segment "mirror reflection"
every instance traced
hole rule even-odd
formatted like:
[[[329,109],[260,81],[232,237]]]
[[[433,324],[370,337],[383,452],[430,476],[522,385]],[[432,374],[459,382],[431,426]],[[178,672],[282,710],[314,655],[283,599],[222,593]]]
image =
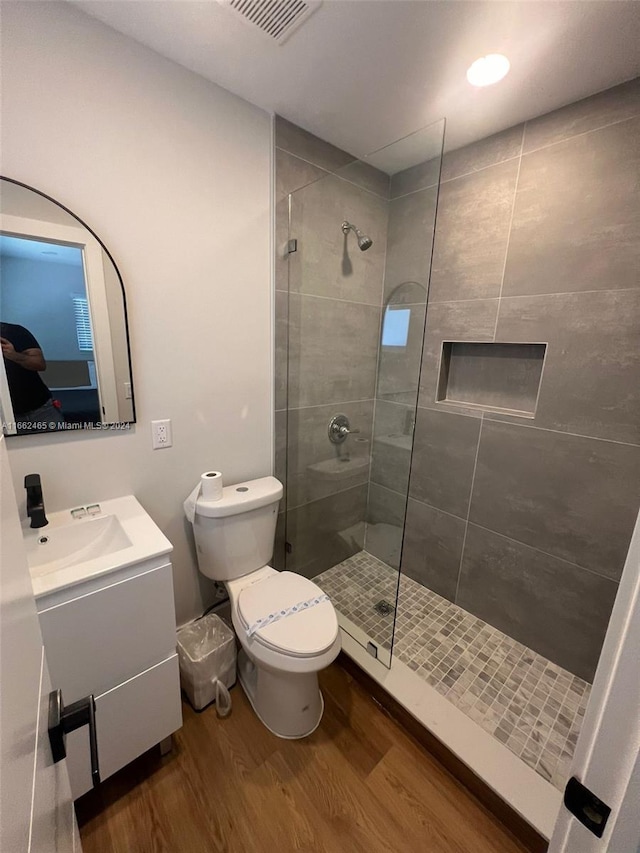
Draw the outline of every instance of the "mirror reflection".
[[[101,243],[79,219],[48,197],[19,183],[3,178],[0,185],[0,333],[3,359],[0,374],[0,402],[4,434],[15,435],[115,426],[124,428],[135,420],[124,294],[120,275]]]

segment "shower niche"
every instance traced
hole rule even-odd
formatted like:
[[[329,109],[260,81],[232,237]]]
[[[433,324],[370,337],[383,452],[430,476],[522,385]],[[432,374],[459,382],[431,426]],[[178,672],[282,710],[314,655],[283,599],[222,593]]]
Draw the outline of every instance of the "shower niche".
[[[547,343],[445,341],[442,345],[436,402],[529,418],[533,418],[535,414],[546,352]]]

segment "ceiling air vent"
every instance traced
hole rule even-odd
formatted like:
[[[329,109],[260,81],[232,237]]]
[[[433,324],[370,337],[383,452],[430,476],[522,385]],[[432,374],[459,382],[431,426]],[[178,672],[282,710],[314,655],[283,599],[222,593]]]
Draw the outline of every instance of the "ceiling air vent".
[[[225,6],[231,9],[235,15],[259,30],[266,36],[282,44],[322,4],[322,0],[218,0]]]

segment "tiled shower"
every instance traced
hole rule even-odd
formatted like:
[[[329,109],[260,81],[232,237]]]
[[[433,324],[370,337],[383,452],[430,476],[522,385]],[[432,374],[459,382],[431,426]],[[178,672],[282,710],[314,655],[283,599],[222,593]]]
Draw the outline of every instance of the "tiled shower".
[[[425,133],[425,158],[398,172],[379,159],[361,162],[285,121],[277,119],[276,468],[287,489],[274,562],[315,578],[334,600],[344,628],[386,662],[399,659],[558,788],[563,787],[615,595],[640,498],[640,338],[639,223],[633,195],[640,151],[640,81],[635,80],[440,157],[441,125]],[[354,431],[338,449],[328,441],[327,423],[337,412],[346,414]],[[375,241],[365,253],[339,231],[342,220],[352,220]],[[400,339],[385,338],[385,316],[409,323]]]

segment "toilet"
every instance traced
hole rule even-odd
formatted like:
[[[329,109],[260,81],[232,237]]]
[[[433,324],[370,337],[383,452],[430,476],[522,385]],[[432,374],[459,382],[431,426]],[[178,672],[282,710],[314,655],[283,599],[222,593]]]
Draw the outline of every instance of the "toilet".
[[[334,607],[320,588],[309,579],[288,571],[278,572],[267,564],[273,553],[279,502],[283,493],[282,484],[273,476],[224,487],[220,500],[197,499],[193,523],[199,569],[205,576],[224,583],[229,593],[233,624],[241,645],[238,660],[238,678],[255,712],[269,731],[282,738],[293,739],[305,737],[316,729],[322,717],[324,705],[317,674],[335,659],[341,647],[337,617]]]

